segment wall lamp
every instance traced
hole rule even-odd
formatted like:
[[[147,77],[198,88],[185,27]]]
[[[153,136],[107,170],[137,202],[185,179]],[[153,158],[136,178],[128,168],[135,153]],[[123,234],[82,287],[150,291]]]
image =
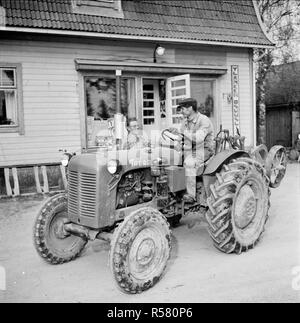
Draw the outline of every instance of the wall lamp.
[[[157,63],[157,55],[159,56],[163,56],[165,53],[165,48],[158,44],[157,44],[154,51],[153,58],[153,62],[156,63]]]

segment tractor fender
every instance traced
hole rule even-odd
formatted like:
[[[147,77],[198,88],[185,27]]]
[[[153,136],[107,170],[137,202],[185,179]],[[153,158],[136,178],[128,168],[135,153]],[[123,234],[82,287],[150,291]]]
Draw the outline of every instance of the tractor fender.
[[[243,150],[225,150],[221,152],[214,156],[208,164],[203,175],[211,175],[215,173],[219,168],[221,166],[227,161],[230,159],[235,158],[242,157],[240,156],[246,157],[250,157],[249,153]]]

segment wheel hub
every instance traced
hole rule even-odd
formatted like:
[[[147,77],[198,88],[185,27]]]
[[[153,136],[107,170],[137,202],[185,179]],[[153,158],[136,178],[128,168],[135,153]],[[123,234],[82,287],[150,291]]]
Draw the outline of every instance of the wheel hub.
[[[158,234],[157,230],[153,228],[146,228],[141,231],[136,237],[133,242],[129,252],[129,262],[130,270],[133,276],[137,279],[146,279],[152,275],[158,265],[163,254],[161,240],[161,238]]]
[[[143,241],[139,247],[136,258],[138,264],[144,266],[150,263],[153,258],[155,251],[155,244],[152,239],[147,239]]]
[[[257,211],[257,200],[253,191],[251,187],[253,185],[250,183],[248,183],[242,187],[239,192],[236,198],[235,207],[235,212],[234,217],[236,226],[241,229],[244,229],[251,223],[255,216]]]
[[[57,239],[61,239],[62,240],[71,235],[64,229],[64,225],[66,224],[67,220],[65,219],[58,219],[53,225],[53,230],[54,234]]]

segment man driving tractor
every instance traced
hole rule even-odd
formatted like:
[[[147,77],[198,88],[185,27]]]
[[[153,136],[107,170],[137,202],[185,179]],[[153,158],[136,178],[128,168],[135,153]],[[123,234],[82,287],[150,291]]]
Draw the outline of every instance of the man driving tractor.
[[[186,171],[186,176],[187,194],[184,195],[185,202],[190,203],[194,203],[196,199],[196,180],[197,172],[201,165],[213,155],[214,151],[214,131],[212,123],[208,117],[197,111],[197,101],[192,98],[182,100],[179,104],[178,108],[184,116],[184,120],[179,131],[176,127],[171,129],[172,133],[178,135],[178,143],[180,146],[180,142],[184,141],[184,164]]]

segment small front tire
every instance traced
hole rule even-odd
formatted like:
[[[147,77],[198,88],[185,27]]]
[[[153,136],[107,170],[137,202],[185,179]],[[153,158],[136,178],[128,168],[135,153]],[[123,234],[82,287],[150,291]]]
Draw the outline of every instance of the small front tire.
[[[35,247],[39,255],[47,262],[54,265],[70,262],[79,256],[87,243],[87,241],[78,236],[71,235],[64,231],[64,224],[68,223],[67,208],[67,194],[64,193],[53,196],[46,201],[39,212],[34,225],[34,234],[33,238]]]
[[[168,223],[163,215],[158,211],[152,208],[144,208],[134,212],[125,219],[117,228],[111,243],[110,262],[111,267],[116,283],[124,292],[133,294],[140,293],[147,290],[156,284],[161,277],[165,269],[170,256],[171,244],[171,234]]]

